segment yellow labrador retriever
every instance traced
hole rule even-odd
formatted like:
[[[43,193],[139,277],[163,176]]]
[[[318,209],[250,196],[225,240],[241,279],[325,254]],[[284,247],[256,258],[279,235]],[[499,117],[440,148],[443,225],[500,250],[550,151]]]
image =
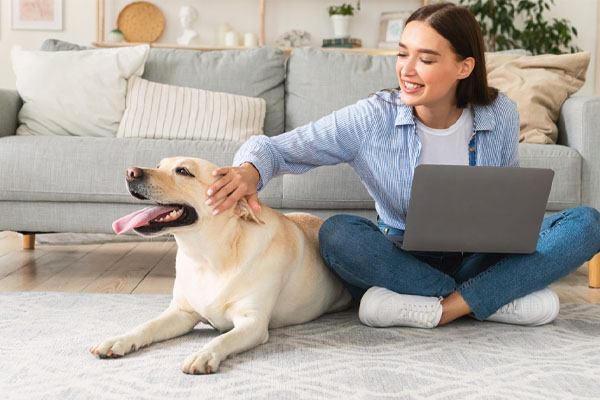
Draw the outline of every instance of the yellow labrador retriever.
[[[229,355],[245,351],[268,341],[268,329],[310,321],[325,313],[339,311],[349,308],[351,297],[340,281],[323,263],[318,246],[318,232],[323,220],[309,214],[301,213],[282,214],[262,204],[260,213],[255,213],[243,199],[235,206],[216,216],[212,215],[212,206],[205,205],[207,188],[217,179],[210,174],[217,166],[205,160],[179,157],[163,159],[156,169],[144,168],[128,168],[127,183],[130,194],[141,199],[150,199],[157,204],[117,220],[113,225],[115,232],[120,233],[133,229],[143,236],[153,236],[172,233],[177,241],[176,272],[172,300],[169,306],[161,315],[123,335],[102,341],[89,350],[101,358],[122,356],[152,343],[180,336],[190,331],[200,322],[208,323],[224,333],[208,343],[199,351],[187,358],[182,365],[183,372],[193,374],[214,373]]]

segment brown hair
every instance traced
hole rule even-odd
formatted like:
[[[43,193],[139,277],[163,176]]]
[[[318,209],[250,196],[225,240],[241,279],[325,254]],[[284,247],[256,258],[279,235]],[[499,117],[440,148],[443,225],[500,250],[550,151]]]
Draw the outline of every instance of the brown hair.
[[[498,90],[488,86],[484,54],[484,46],[480,27],[472,13],[466,8],[458,6],[452,3],[439,3],[422,7],[413,12],[407,20],[406,25],[412,21],[421,21],[429,25],[450,43],[459,60],[463,60],[472,56],[476,62],[470,76],[459,81],[456,91],[457,107],[464,108],[470,103],[480,105],[488,105],[494,101],[498,94]]]

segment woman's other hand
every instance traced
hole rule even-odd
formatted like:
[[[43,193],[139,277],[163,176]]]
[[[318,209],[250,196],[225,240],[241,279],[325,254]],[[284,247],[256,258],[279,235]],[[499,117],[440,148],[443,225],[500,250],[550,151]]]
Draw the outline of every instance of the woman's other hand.
[[[250,163],[245,163],[238,167],[224,167],[216,169],[212,173],[213,176],[222,176],[216,182],[207,189],[207,194],[209,197],[206,202],[207,205],[212,205],[218,203],[221,199],[226,198],[220,205],[213,210],[214,215],[219,214],[236,204],[239,199],[245,196],[250,207],[256,212],[260,211],[260,206],[258,202],[258,193],[256,189],[260,179],[259,171]]]

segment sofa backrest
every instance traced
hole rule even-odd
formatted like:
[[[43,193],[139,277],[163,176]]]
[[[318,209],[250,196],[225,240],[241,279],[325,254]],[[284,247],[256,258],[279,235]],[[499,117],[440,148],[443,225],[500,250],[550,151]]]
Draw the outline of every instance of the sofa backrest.
[[[284,72],[285,54],[277,47],[260,47],[249,50],[236,50],[205,52],[189,50],[163,49],[151,48],[146,63],[143,78],[155,82],[262,98],[266,101],[267,107],[264,129],[266,135],[271,136],[284,132]],[[42,45],[40,50],[49,51],[84,50],[92,48],[49,38]]]
[[[398,87],[395,66],[397,57],[393,55],[367,55],[323,50],[307,47],[293,50],[288,60],[285,90],[285,130],[288,131],[294,128],[316,120],[334,111],[358,101],[382,89],[394,88]]]

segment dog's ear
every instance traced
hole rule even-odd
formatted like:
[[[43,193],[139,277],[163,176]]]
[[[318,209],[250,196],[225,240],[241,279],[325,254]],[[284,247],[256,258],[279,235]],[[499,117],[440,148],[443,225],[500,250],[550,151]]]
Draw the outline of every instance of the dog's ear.
[[[235,207],[235,214],[239,216],[242,219],[246,221],[253,221],[261,224],[265,223],[256,215],[254,211],[249,205],[245,198],[241,198],[237,203]]]

